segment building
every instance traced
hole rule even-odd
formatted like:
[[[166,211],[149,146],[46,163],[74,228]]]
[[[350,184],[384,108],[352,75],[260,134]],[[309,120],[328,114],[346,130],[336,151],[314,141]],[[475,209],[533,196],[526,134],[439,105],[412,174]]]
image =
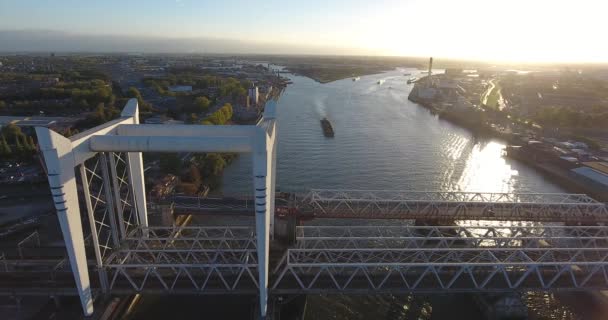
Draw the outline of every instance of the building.
[[[602,172],[586,166],[577,168],[570,170],[576,178],[581,181],[591,186],[596,189],[600,192],[608,192],[608,175]]]
[[[258,87],[254,85],[248,90],[248,96],[250,101],[252,105],[257,105],[259,100],[259,91]]]
[[[591,168],[604,174],[608,175],[608,162],[593,161],[591,162],[584,162],[583,165]]]

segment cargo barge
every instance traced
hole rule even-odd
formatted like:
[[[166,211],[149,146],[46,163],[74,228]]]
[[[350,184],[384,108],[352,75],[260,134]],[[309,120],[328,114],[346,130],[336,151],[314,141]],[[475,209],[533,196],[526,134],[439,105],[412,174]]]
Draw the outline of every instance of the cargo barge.
[[[321,126],[323,130],[324,135],[327,137],[334,137],[334,131],[332,126],[330,122],[327,118],[324,118],[320,120]]]

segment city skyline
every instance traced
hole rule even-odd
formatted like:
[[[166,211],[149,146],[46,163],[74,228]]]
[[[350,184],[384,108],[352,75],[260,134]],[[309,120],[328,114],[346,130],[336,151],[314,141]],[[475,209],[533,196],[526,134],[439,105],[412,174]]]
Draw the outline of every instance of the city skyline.
[[[563,1],[512,1],[507,4],[475,0],[422,2],[382,0],[373,3],[342,1],[309,1],[305,3],[286,3],[279,1],[268,1],[261,3],[233,0],[219,3],[197,2],[189,0],[165,0],[121,2],[115,1],[87,4],[65,0],[48,3],[32,0],[16,2],[0,1],[0,51],[64,51],[214,53],[245,53],[368,55],[399,56],[437,56],[449,58],[523,62],[608,62],[608,44],[601,41],[602,15],[608,5],[595,1],[579,1],[575,3]]]

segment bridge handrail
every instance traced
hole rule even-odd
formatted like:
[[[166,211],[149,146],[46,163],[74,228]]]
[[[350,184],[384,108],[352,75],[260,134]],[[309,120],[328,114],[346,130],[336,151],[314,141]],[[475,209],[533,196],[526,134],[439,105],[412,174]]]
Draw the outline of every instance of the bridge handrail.
[[[366,252],[425,252],[450,251],[461,252],[468,251],[477,252],[518,251],[523,251],[527,252],[532,251],[544,252],[553,251],[569,251],[567,252],[575,251],[604,252],[608,255],[608,248],[582,248],[560,247],[551,247],[535,247],[529,248],[515,247],[480,247],[468,248],[464,247],[460,248],[427,248],[423,247],[419,248],[325,248],[321,249],[303,248],[292,248],[288,249],[288,253],[314,253],[318,254],[321,252],[355,252],[359,253]]]
[[[232,253],[256,253],[256,249],[227,249],[223,248],[205,249],[183,248],[185,249],[167,248],[150,248],[148,249],[129,249],[125,251],[118,251],[117,254],[121,253],[125,254],[130,253],[156,253],[160,252],[165,253],[185,253],[183,252],[192,253],[215,253],[219,254]]]
[[[105,267],[112,268],[141,268],[142,270],[146,270],[146,268],[186,268],[190,269],[195,268],[195,269],[204,268],[215,268],[219,267],[223,269],[224,268],[240,268],[244,267],[251,268],[257,268],[258,266],[257,260],[253,262],[243,263],[220,264],[222,263],[194,263],[190,264],[182,263],[172,263],[168,264],[150,263],[144,263],[134,264],[128,263],[122,264],[110,263],[105,265]],[[213,271],[209,269],[208,273],[213,273]]]
[[[447,191],[418,191],[396,190],[364,190],[316,189],[311,189],[308,193],[302,194],[296,194],[296,198],[303,202],[307,200],[330,200],[334,201],[343,200],[356,201],[354,200],[407,202],[420,201],[467,202],[474,203],[485,202],[527,203],[513,200],[520,199],[536,198],[528,203],[536,204],[543,203],[568,204],[593,204],[606,205],[584,194],[550,193],[511,193],[489,192]],[[324,193],[331,193],[334,197],[320,197]],[[378,194],[394,195],[389,198],[379,197]],[[556,197],[558,201],[546,202]],[[366,197],[358,199],[350,195]],[[427,196],[427,198],[420,199],[420,196]],[[429,197],[438,195],[443,197]],[[410,195],[414,197],[403,197]],[[511,200],[509,201],[498,201],[500,200]]]

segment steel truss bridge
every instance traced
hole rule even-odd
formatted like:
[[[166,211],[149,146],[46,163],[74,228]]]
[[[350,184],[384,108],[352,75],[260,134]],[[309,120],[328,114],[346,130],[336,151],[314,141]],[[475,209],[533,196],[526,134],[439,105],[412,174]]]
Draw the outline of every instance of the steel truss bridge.
[[[129,100],[120,118],[67,139],[46,128],[37,128],[38,139],[48,172],[49,182],[65,243],[65,257],[23,261],[9,255],[0,255],[0,294],[72,294],[79,295],[85,315],[93,314],[93,300],[100,295],[143,293],[210,294],[250,294],[259,296],[260,316],[266,317],[268,295],[319,293],[367,294],[373,292],[494,292],[524,290],[608,290],[608,227],[604,226],[608,216],[607,206],[583,195],[341,190],[312,190],[275,200],[276,127],[273,107],[267,107],[263,118],[254,126],[139,125],[137,100]],[[249,199],[207,199],[175,197],[173,207],[176,213],[252,214],[256,224],[251,226],[155,226],[149,224],[141,152],[240,152],[253,154],[253,196]],[[288,246],[274,241],[275,206],[292,208],[319,218],[403,219],[397,225],[344,226],[296,226],[296,242]],[[43,269],[30,266],[47,265]]]
[[[435,191],[423,192],[392,190],[341,190],[313,189],[307,192],[292,193],[285,199],[276,198],[276,206],[294,207],[304,216],[322,218],[375,219],[414,219],[447,221],[462,220],[555,221],[577,223],[588,223],[608,222],[608,207],[583,194],[537,193],[496,193]],[[204,198],[184,196],[174,196],[172,202],[176,212],[192,214],[231,214],[242,215],[253,214],[254,200],[243,195],[226,198]]]
[[[302,226],[297,229],[297,246],[289,248],[275,270],[275,281],[272,289],[281,292],[374,292],[501,291],[551,289],[572,290],[605,288],[608,284],[607,263],[608,256],[607,239],[608,227],[519,226],[515,227],[467,226]]]

